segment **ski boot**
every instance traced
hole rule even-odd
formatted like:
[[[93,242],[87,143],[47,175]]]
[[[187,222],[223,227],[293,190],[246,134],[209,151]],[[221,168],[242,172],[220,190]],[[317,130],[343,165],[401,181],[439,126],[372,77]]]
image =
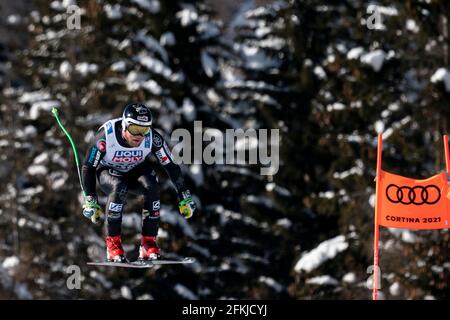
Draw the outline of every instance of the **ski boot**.
[[[125,257],[125,253],[123,249],[122,244],[121,236],[120,235],[118,236],[107,236],[106,238],[107,254],[107,261],[110,262],[121,262],[125,263],[128,262],[127,258]]]
[[[138,260],[143,261],[159,259],[161,257],[160,254],[160,249],[156,242],[156,237],[148,236],[142,236],[141,243],[139,251],[139,256]]]

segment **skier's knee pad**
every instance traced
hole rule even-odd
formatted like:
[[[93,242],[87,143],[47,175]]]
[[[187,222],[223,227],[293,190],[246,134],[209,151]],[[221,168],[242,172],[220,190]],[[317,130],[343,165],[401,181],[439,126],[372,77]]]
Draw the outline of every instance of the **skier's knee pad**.
[[[107,212],[107,219],[110,220],[114,220],[121,219],[122,217],[123,208],[123,204],[119,203],[109,202],[108,205],[106,212]]]
[[[126,185],[122,183],[114,185],[114,186],[107,203],[106,211],[108,220],[114,220],[121,219],[124,205],[126,196],[128,189]]]

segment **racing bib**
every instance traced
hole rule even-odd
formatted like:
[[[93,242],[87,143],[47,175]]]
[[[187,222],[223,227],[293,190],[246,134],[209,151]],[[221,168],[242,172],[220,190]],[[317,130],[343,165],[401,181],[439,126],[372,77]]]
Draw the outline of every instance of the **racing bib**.
[[[144,139],[138,147],[128,148],[120,145],[116,137],[115,125],[117,121],[121,121],[121,117],[107,122],[102,126],[104,128],[106,137],[106,152],[100,164],[121,172],[127,172],[129,171],[144,161],[147,156],[151,151],[152,145],[152,131],[144,137]]]

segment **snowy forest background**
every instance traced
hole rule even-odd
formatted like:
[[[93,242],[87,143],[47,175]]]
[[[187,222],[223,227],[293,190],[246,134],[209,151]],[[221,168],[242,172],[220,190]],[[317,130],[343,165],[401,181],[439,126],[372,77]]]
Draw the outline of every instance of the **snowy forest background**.
[[[448,132],[450,85],[449,53],[450,3],[444,0],[364,1],[256,1],[122,0],[0,1],[0,271],[0,299],[371,299],[371,291],[366,287],[367,269],[372,263],[374,198],[377,132],[382,132],[384,140],[383,168],[406,176],[425,178],[445,169],[441,134]],[[93,225],[81,215],[82,199],[71,148],[51,115],[50,107],[56,104],[83,157],[91,134],[107,119],[119,116],[126,102],[139,100],[152,106],[156,128],[168,138],[175,128],[192,128],[194,119],[203,121],[203,128],[279,128],[281,133],[280,168],[275,176],[260,176],[258,166],[218,165],[183,166],[183,171],[201,209],[187,222],[177,213],[175,193],[164,171],[158,169],[162,188],[162,221],[158,242],[164,251],[197,258],[196,264],[139,270],[88,267],[85,262],[104,258],[103,228]],[[382,228],[380,247],[383,299],[449,299],[450,264],[449,231],[413,231]],[[129,198],[124,221],[125,247],[131,257],[136,257],[140,231],[139,198]],[[67,7],[74,3],[82,8],[81,30],[66,29]],[[68,290],[66,268],[71,265],[79,265],[83,276],[81,290]],[[369,28],[370,13],[377,12],[381,18],[374,28]]]

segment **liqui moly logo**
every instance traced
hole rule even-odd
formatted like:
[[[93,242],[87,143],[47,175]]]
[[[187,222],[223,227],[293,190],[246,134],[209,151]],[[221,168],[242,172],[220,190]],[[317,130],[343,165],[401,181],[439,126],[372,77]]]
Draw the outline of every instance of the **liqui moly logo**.
[[[141,150],[137,150],[133,151],[116,151],[112,160],[113,162],[120,163],[126,163],[139,162],[143,160],[143,151]]]

